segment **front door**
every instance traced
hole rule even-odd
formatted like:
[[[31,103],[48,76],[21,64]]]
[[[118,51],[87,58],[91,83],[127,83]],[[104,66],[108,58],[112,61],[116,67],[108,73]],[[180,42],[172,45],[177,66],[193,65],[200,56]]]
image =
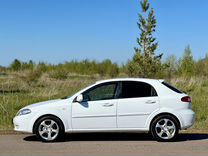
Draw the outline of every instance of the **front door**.
[[[116,115],[117,101],[118,101],[116,97],[117,91],[117,82],[112,82],[110,83],[105,83],[99,84],[89,89],[83,93],[82,93],[84,98],[83,102],[80,103],[76,102],[72,103],[72,125],[73,129],[101,129],[116,128]]]

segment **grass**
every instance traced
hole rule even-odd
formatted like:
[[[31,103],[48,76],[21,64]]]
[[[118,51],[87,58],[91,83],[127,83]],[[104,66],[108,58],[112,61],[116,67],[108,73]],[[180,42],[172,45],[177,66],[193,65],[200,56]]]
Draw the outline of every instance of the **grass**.
[[[56,79],[50,78],[48,74],[45,74],[40,77],[37,82],[33,82],[29,83],[22,78],[22,73],[10,73],[9,75],[3,76],[0,77],[0,130],[9,130],[13,129],[12,120],[12,119],[15,115],[19,109],[29,104],[47,100],[60,98],[71,95],[76,92],[80,89],[93,83],[98,79],[97,77],[93,77],[85,76],[85,77],[77,75],[70,76],[66,79]]]
[[[96,76],[78,75],[74,74],[68,75],[64,79],[55,77],[49,74],[45,73],[41,75],[34,75],[34,73],[26,72],[21,72],[17,73],[11,72],[0,76],[0,130],[13,130],[12,119],[20,108],[30,104],[46,100],[61,98],[67,96],[71,95],[76,92],[82,88],[91,84],[100,79],[105,79],[95,75]],[[208,78],[196,77],[188,78],[184,78],[172,78],[170,81],[171,83],[187,93],[192,96],[193,104],[193,108],[197,115],[196,122],[191,131],[207,131],[208,129]],[[35,78],[28,78],[28,76],[38,76]]]
[[[196,114],[196,122],[192,129],[194,129],[198,131],[207,131],[208,129],[208,78],[204,77],[194,77],[190,78],[181,78],[173,79],[172,78],[171,83],[184,91],[189,94],[192,98],[192,107]]]

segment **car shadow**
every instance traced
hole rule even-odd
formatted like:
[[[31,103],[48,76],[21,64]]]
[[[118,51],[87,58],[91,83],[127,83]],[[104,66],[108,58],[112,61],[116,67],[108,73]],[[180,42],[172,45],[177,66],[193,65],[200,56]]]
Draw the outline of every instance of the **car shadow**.
[[[75,133],[73,134],[66,134],[63,141],[61,142],[79,141],[154,141],[154,139],[150,134],[144,133],[146,134],[140,133]],[[180,133],[175,141],[176,142],[184,141],[188,141],[201,140],[208,139],[208,134],[196,133]],[[28,136],[23,139],[26,141],[39,141],[35,135],[31,135],[33,136]]]

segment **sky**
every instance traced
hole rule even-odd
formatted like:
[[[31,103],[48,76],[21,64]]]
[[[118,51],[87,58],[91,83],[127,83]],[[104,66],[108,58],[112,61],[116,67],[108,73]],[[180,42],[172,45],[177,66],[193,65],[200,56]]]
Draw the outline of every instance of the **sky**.
[[[105,59],[110,59],[114,62],[120,63],[126,63],[134,55],[134,47],[137,47],[136,39],[139,35],[139,31],[136,23],[138,19],[138,15],[141,11],[138,0],[0,0],[0,65],[7,66],[16,58],[22,61],[34,60],[36,62],[41,61],[54,64],[61,63],[66,61],[87,59],[101,61]],[[156,54],[164,53],[163,58],[164,59],[173,54],[179,58],[183,55],[184,48],[188,45],[190,45],[195,59],[203,58],[208,51],[208,0],[149,0],[150,4],[154,8],[157,21],[157,26],[155,36],[159,44]]]

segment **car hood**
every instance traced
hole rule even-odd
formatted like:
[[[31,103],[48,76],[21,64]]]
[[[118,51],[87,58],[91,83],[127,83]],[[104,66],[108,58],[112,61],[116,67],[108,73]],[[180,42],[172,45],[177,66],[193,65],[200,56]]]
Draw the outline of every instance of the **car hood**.
[[[49,107],[47,106],[54,107],[59,106],[67,103],[68,105],[70,103],[71,99],[70,98],[68,99],[59,99],[46,101],[35,103],[27,106],[21,109],[26,109],[24,108],[30,109],[34,109],[42,107],[46,107],[44,106]],[[68,100],[67,101],[67,102],[64,101]]]
[[[54,100],[50,100],[36,103],[26,106],[28,108],[38,107],[41,106],[55,103],[59,101],[61,101],[61,99],[56,99]]]

